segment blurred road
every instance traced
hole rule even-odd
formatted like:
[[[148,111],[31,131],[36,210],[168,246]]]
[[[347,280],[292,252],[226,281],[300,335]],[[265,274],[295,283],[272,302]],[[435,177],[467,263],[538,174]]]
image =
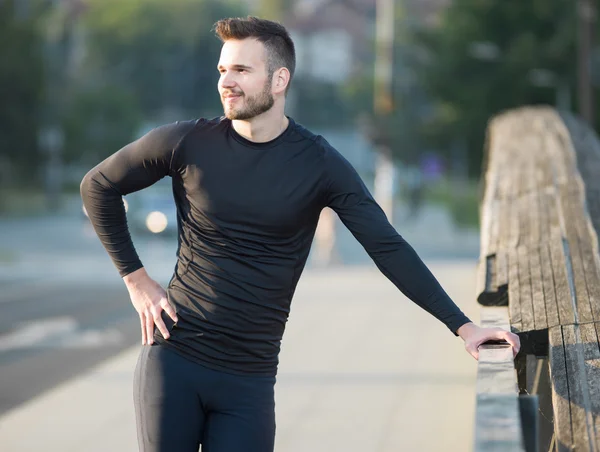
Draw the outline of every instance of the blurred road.
[[[137,317],[129,301],[126,289],[120,286],[103,286],[99,284],[62,283],[12,284],[4,283],[0,287],[0,373],[0,414],[34,397],[139,341]]]
[[[86,219],[72,209],[60,215],[31,218],[0,220],[0,358],[0,415],[39,395],[141,341],[138,319],[124,285]],[[174,265],[176,244],[173,240],[152,240],[136,236],[135,241],[147,267],[158,281],[166,286]]]

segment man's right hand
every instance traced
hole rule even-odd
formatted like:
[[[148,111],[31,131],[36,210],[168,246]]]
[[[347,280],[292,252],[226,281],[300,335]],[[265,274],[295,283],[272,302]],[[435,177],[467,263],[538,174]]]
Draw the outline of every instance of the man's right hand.
[[[123,279],[127,287],[132,303],[140,318],[142,334],[142,345],[153,345],[154,327],[156,325],[164,338],[167,339],[171,336],[161,316],[163,309],[175,323],[177,318],[174,308],[169,304],[165,290],[155,281],[149,277],[144,268],[142,268],[125,276]]]

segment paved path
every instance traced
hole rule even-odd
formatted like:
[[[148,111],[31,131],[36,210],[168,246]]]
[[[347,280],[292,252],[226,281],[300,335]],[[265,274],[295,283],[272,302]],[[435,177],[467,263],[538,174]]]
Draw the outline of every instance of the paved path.
[[[299,284],[283,344],[276,394],[278,423],[276,452],[310,452],[459,451],[471,450],[476,363],[463,349],[461,340],[456,338],[439,322],[407,300],[372,266],[306,272]],[[15,452],[35,451],[88,452],[137,450],[131,398],[133,370],[139,349],[137,345],[96,368],[15,409],[0,419],[0,450]],[[445,288],[467,314],[478,321],[478,309],[474,300],[475,284],[475,266],[472,260],[427,262]]]

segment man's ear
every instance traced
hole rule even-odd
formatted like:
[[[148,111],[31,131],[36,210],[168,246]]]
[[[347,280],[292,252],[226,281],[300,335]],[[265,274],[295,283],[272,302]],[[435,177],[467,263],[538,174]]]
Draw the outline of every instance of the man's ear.
[[[283,67],[275,71],[274,75],[273,86],[276,93],[284,92],[289,84],[290,80],[290,73],[288,69]]]

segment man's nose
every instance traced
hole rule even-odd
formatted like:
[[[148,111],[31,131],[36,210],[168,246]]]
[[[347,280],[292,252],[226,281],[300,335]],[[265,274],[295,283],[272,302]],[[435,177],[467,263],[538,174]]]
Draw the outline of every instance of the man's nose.
[[[230,88],[234,86],[235,86],[235,82],[234,78],[231,73],[232,72],[226,72],[221,75],[220,83],[221,82],[221,87]]]

